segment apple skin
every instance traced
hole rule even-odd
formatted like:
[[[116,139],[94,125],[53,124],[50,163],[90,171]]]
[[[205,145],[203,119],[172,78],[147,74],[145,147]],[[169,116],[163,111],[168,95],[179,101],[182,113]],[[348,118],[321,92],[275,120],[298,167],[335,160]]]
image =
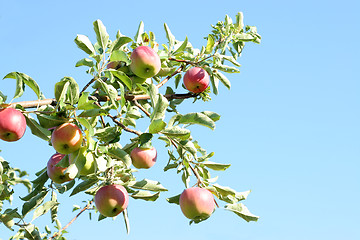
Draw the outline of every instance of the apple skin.
[[[52,145],[54,148],[58,153],[67,154],[77,151],[81,146],[83,138],[82,133],[79,127],[76,125],[72,123],[65,123],[61,125],[55,128],[56,129],[52,132],[51,141]]]
[[[55,165],[60,162],[65,155],[64,154],[56,153],[53,155],[52,155],[47,164],[47,174],[52,181],[59,184],[72,180],[72,178],[70,178],[68,173],[66,173],[64,172],[68,169],[67,168],[59,167]]]
[[[209,85],[210,81],[210,79],[208,73],[203,69],[199,67],[193,67],[186,72],[183,78],[184,86],[185,84],[186,89],[194,93],[200,93],[206,90]]]
[[[154,76],[160,71],[161,67],[161,63],[160,59],[158,55],[151,47],[145,46],[140,46],[136,48],[135,48],[131,54],[130,58],[131,60],[130,68],[133,73],[139,77],[144,79],[153,77]]]
[[[142,169],[148,169],[152,167],[155,163],[157,158],[157,152],[155,148],[154,147],[150,148],[144,149],[137,147],[133,149],[130,154],[132,161],[132,163],[135,168]]]
[[[85,163],[83,167],[80,172],[81,177],[82,176],[86,176],[90,174],[95,172],[95,160],[92,154],[93,153],[84,153],[86,152],[86,148],[83,148],[78,151],[82,151],[82,152],[79,157],[84,157],[85,159]],[[78,152],[73,152],[75,153],[71,153],[67,156],[69,156],[69,164],[71,164],[75,163],[75,159],[77,155]],[[91,157],[86,157],[87,154],[90,154]]]
[[[115,217],[125,209],[127,208],[129,200],[128,192],[126,190],[122,185],[107,185],[102,187],[96,192],[95,197],[95,203],[96,207],[101,214],[107,217]]]
[[[179,199],[179,203],[181,210],[185,216],[190,219],[201,218],[208,218],[213,212],[215,208],[215,203],[213,195],[209,190],[202,188],[197,187],[193,187],[184,190]]]
[[[26,120],[23,114],[18,110],[11,108],[0,109],[0,139],[4,140],[5,141],[11,142],[19,140],[24,135],[26,128]]]

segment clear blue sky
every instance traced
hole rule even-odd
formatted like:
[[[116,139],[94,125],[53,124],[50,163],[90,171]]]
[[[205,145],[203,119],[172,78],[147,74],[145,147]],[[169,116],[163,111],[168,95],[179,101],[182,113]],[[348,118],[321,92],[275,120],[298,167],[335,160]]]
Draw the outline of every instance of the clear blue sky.
[[[12,1],[0,0],[0,43],[1,49],[0,78],[13,71],[24,72],[36,80],[47,97],[53,97],[53,85],[64,76],[73,76],[81,86],[89,80],[84,68],[74,68],[75,62],[85,56],[73,41],[77,34],[85,34],[95,41],[91,23],[101,18],[113,40],[117,30],[128,36],[134,36],[140,20],[144,21],[146,30],[155,32],[159,43],[165,39],[163,23],[167,23],[177,39],[182,40],[187,36],[194,46],[199,47],[205,44],[204,38],[211,30],[210,25],[224,19],[225,13],[234,18],[237,12],[243,11],[245,24],[257,26],[263,40],[261,45],[248,44],[240,61],[242,65],[240,74],[228,76],[232,82],[232,91],[221,87],[219,96],[214,96],[211,103],[193,105],[188,101],[184,111],[211,110],[223,115],[214,132],[204,128],[194,129],[193,134],[206,150],[215,152],[214,161],[233,164],[227,171],[219,174],[219,184],[230,186],[239,191],[253,190],[248,199],[244,202],[253,213],[261,217],[257,223],[247,223],[230,212],[219,208],[208,221],[190,226],[178,207],[167,203],[164,198],[178,194],[183,187],[180,177],[171,172],[162,173],[162,169],[167,160],[166,152],[162,151],[154,168],[137,176],[158,180],[170,190],[154,203],[131,199],[129,207],[131,234],[126,236],[123,219],[97,221],[96,217],[90,221],[85,213],[69,228],[68,240],[123,239],[129,240],[150,239],[166,240],[195,239],[199,240],[230,239],[255,240],[336,240],[341,239],[360,240],[359,220],[360,178],[360,118],[359,45],[360,33],[359,2],[355,0],[331,1],[314,0],[292,1],[229,1],[114,1]],[[34,172],[44,167],[54,150],[43,141],[33,136],[28,129],[22,141],[11,143],[0,142],[1,155],[14,166],[29,170],[30,178],[34,178]],[[72,198],[64,196],[59,217],[65,225],[74,214],[70,212],[73,204],[81,205],[81,196]],[[14,93],[14,82],[8,79],[0,82],[0,90],[10,96]],[[12,234],[0,225],[0,239],[6,239]],[[29,91],[21,100],[35,99],[35,95]],[[46,223],[50,216],[44,216]],[[163,143],[155,143],[161,148]]]

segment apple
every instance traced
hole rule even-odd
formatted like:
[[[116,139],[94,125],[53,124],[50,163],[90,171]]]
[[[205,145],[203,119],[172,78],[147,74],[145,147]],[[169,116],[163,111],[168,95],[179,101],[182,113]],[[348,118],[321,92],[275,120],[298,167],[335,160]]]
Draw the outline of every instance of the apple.
[[[90,152],[86,153],[86,148],[84,147],[85,148],[80,148],[79,151],[74,152],[69,154],[69,164],[72,164],[81,161],[83,161],[83,166],[80,171],[80,175],[85,176],[95,172],[95,160],[93,154]]]
[[[95,197],[95,203],[96,207],[101,214],[107,217],[115,217],[125,209],[127,208],[129,200],[129,198],[127,190],[121,185],[117,185],[113,184],[114,185],[107,185],[102,187],[96,192]]]
[[[183,78],[184,86],[185,84],[186,89],[194,93],[200,93],[206,90],[209,85],[210,79],[208,73],[203,69],[199,67],[193,67],[186,72]]]
[[[203,188],[195,187],[190,187],[192,188],[185,189],[180,196],[179,203],[181,210],[185,216],[190,219],[205,219],[209,217],[213,212],[215,208],[215,201],[212,193],[208,190]]]
[[[131,60],[130,68],[133,73],[139,77],[144,79],[153,77],[154,76],[160,71],[161,67],[161,63],[160,59],[158,55],[151,47],[145,46],[140,46],[136,48],[135,48],[131,54],[130,58]]]
[[[59,184],[69,181],[71,181],[73,178],[70,176],[75,176],[66,168],[55,165],[60,162],[65,156],[64,154],[56,153],[53,155],[52,155],[47,164],[47,174],[52,181]]]
[[[19,140],[24,134],[26,129],[26,120],[24,116],[20,111],[13,108],[6,108],[4,109],[0,109],[0,139],[4,140],[5,141],[11,142]]]
[[[154,147],[148,148],[144,148],[136,147],[131,151],[130,156],[132,160],[132,163],[135,168],[142,169],[148,169],[154,165],[156,161],[157,157],[157,152],[155,148]]]
[[[67,154],[77,151],[81,146],[83,138],[82,133],[79,127],[73,123],[63,123],[63,124],[55,128],[55,129],[52,133],[51,137],[51,141],[52,145],[54,148],[58,153]]]

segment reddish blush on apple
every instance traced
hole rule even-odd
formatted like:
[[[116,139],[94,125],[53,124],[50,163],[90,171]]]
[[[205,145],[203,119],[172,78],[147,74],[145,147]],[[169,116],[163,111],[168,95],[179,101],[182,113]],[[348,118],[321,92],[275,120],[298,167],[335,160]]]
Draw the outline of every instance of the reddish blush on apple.
[[[24,134],[26,129],[26,120],[23,114],[18,110],[8,107],[10,108],[0,109],[0,139],[10,142],[16,141],[23,137]]]
[[[74,178],[69,177],[70,173],[65,171],[68,169],[59,166],[55,166],[66,156],[64,154],[56,153],[53,155],[52,155],[47,164],[47,174],[52,181],[59,184],[69,181],[70,181]]]
[[[127,190],[121,185],[117,185],[113,184],[115,185],[107,185],[102,187],[96,192],[95,197],[95,203],[96,207],[101,214],[107,217],[114,217],[116,216],[127,208],[129,200],[129,198]]]
[[[209,85],[210,81],[210,79],[208,73],[203,69],[199,67],[193,67],[188,70],[185,74],[183,78],[183,82],[187,90],[194,93],[200,93],[206,90]]]
[[[208,190],[203,188],[195,187],[190,187],[192,188],[185,189],[180,196],[179,203],[181,210],[186,217],[190,219],[205,219],[209,217],[213,212],[215,208],[215,201],[212,193]]]
[[[151,47],[145,46],[140,46],[136,48],[135,48],[131,54],[130,58],[131,60],[130,68],[133,73],[139,77],[143,79],[145,79],[150,78],[154,76],[160,71],[161,67],[161,63],[160,59],[158,55]]]
[[[157,159],[157,152],[155,148],[154,147],[148,148],[143,148],[137,147],[133,149],[130,154],[132,161],[132,163],[135,168],[142,169],[148,169],[152,167],[155,163]]]
[[[77,151],[81,146],[83,138],[82,133],[79,127],[73,123],[65,123],[61,125],[55,128],[56,129],[52,132],[51,141],[52,145],[57,152],[64,154],[68,154]]]

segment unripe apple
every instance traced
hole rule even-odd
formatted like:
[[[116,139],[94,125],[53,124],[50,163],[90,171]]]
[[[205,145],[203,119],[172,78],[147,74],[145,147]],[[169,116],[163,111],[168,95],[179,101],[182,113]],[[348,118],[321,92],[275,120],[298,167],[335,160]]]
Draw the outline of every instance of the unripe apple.
[[[142,149],[142,148],[137,147],[133,149],[130,154],[132,161],[132,163],[135,168],[142,169],[147,169],[151,167],[155,164],[157,157],[157,152],[155,148],[154,147]]]
[[[72,123],[65,123],[61,125],[55,128],[56,129],[52,132],[51,141],[52,145],[57,152],[64,154],[68,154],[77,151],[81,146],[82,141],[83,137],[80,128],[76,125]]]
[[[127,208],[129,200],[128,192],[126,190],[122,185],[107,185],[102,187],[96,192],[95,197],[95,203],[96,207],[101,214],[107,217],[115,217],[125,209]]]
[[[52,181],[59,184],[69,181],[71,181],[73,178],[70,177],[70,175],[74,175],[67,171],[66,172],[67,168],[56,166],[56,164],[60,162],[65,156],[64,154],[56,153],[53,155],[52,155],[47,164],[47,174]]]
[[[206,219],[211,215],[215,208],[215,203],[214,198],[212,194],[209,190],[202,188],[197,187],[193,187],[184,190],[182,194],[180,195],[179,204],[183,213],[187,218],[192,219]]]
[[[76,162],[77,161],[84,161],[84,163],[83,167],[80,172],[80,175],[85,176],[95,172],[95,160],[92,153],[91,152],[87,153],[86,154],[86,149],[85,147],[79,149],[80,153],[76,152],[74,152],[68,155],[69,157],[69,164],[72,164]]]
[[[154,76],[160,71],[161,67],[161,63],[160,59],[158,55],[151,47],[145,46],[140,46],[136,48],[135,48],[130,56],[131,60],[130,68],[133,73],[139,77],[144,79],[153,77]]]
[[[183,78],[184,86],[185,84],[186,89],[194,93],[200,93],[206,90],[209,85],[210,79],[208,73],[203,69],[199,67],[193,67],[186,72]]]
[[[0,139],[10,142],[19,140],[24,134],[26,129],[26,120],[24,116],[20,111],[13,108],[6,108],[0,110]]]

